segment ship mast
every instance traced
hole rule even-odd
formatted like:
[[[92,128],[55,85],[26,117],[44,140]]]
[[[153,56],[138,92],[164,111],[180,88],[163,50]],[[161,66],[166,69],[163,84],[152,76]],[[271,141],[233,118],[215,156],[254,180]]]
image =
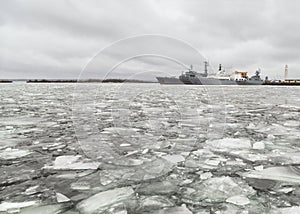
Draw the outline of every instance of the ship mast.
[[[205,67],[204,72],[206,73],[204,73],[207,78],[208,75],[208,68],[207,70],[208,66],[208,62],[206,61],[204,61]]]

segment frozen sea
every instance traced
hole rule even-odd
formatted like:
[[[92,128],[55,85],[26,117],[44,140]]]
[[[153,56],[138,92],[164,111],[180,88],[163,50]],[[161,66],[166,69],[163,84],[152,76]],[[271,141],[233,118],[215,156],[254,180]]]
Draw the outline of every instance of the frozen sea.
[[[59,213],[74,214],[78,213],[133,214],[147,213],[174,214],[235,213],[300,213],[300,87],[248,86],[205,86],[142,84],[84,84],[22,84],[0,84],[0,213]]]

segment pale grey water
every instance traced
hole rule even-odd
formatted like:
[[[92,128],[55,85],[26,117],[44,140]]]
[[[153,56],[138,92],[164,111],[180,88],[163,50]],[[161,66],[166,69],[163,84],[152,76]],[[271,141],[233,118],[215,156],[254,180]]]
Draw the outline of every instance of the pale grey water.
[[[0,150],[1,178],[0,211],[6,212],[14,210],[32,213],[65,213],[107,213],[216,213],[239,213],[246,209],[251,213],[300,213],[300,176],[298,166],[300,162],[300,87],[244,86],[191,86],[183,85],[163,86],[155,84],[0,84]]]

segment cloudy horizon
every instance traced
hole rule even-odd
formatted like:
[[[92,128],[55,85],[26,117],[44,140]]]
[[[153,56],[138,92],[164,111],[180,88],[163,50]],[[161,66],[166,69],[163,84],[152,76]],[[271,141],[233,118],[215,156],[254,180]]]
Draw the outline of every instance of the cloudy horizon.
[[[120,1],[79,1],[75,0],[51,1],[39,1],[35,0],[23,1],[13,0],[0,2],[0,36],[1,40],[0,59],[0,79],[25,78],[77,78],[92,58],[101,50],[117,41],[134,36],[152,34],[161,35],[186,42],[199,51],[210,63],[214,72],[220,63],[228,70],[243,70],[253,74],[257,68],[261,68],[263,76],[267,76],[271,79],[282,79],[285,65],[289,64],[289,78],[300,78],[298,63],[300,59],[300,31],[297,30],[300,23],[298,12],[300,1],[266,0],[242,1],[238,0],[186,1],[181,0],[173,1],[144,0]],[[146,71],[157,73],[168,70],[173,75],[179,74],[183,70],[172,62],[165,63],[165,59],[146,58],[142,59],[134,59],[124,62],[114,74],[118,77],[134,76],[135,69],[142,73]],[[168,49],[170,53],[175,52],[182,53],[182,58],[188,59],[189,55],[176,45],[166,42],[161,42],[158,46],[162,49]],[[118,52],[107,56],[107,61],[118,59]],[[97,67],[98,71],[103,75],[108,72],[107,68]],[[132,43],[130,49],[140,48],[142,44]],[[197,65],[199,70],[204,60],[190,63]],[[147,75],[140,78],[148,79]]]

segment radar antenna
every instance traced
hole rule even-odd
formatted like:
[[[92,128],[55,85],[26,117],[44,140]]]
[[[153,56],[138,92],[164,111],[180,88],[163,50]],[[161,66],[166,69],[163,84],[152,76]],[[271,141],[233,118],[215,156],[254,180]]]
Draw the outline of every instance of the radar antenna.
[[[259,67],[256,72],[256,75],[258,78],[261,72],[261,69]]]
[[[190,65],[190,71],[194,70],[193,69],[193,65]]]

